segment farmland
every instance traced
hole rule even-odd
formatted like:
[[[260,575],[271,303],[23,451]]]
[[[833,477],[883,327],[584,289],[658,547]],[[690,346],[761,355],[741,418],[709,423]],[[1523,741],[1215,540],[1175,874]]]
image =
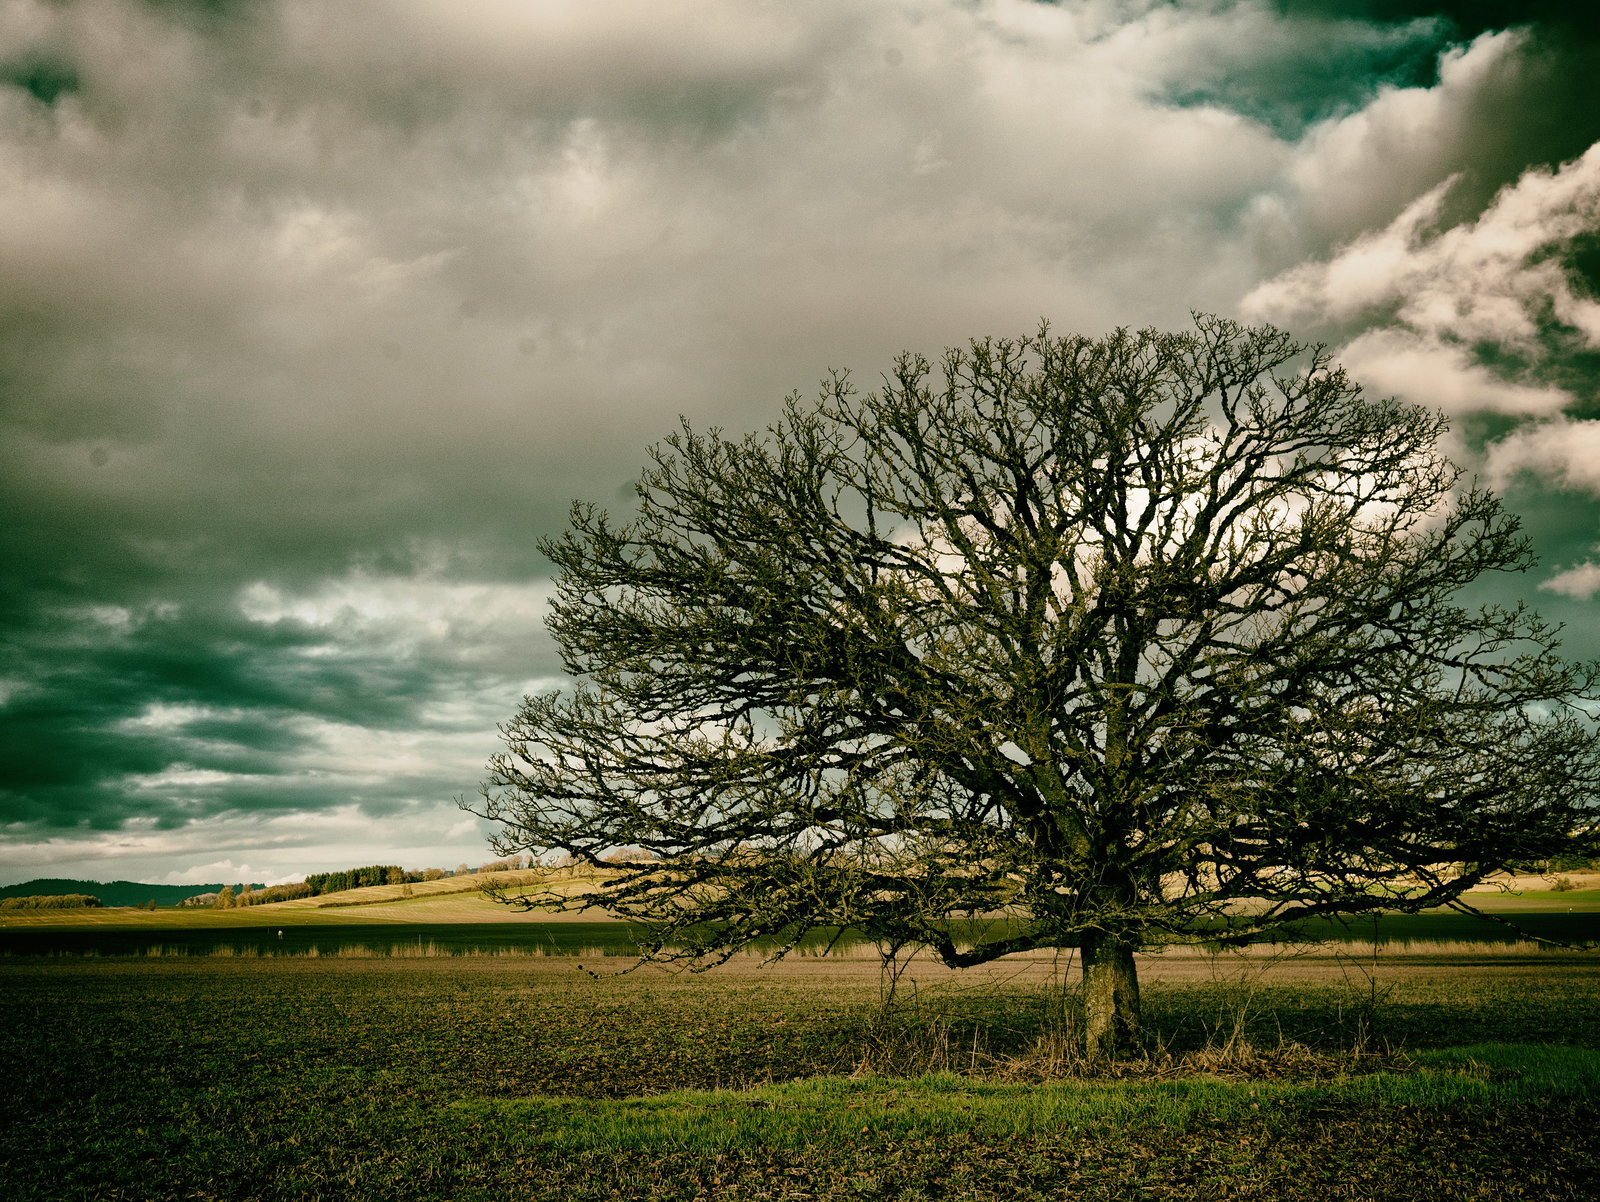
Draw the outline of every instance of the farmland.
[[[626,932],[578,918],[517,918],[470,893],[440,891],[387,904],[320,907],[297,902],[233,912],[94,912],[71,927],[50,916],[0,928],[0,938],[35,941],[0,953],[0,1057],[10,1084],[0,1108],[0,1169],[14,1198],[335,1198],[887,1197],[1589,1198],[1600,1193],[1600,964],[1592,953],[1537,950],[1511,941],[1394,938],[1238,954],[1180,950],[1141,959],[1151,1051],[1143,1060],[1088,1072],[1070,1060],[1076,974],[1069,960],[1038,955],[957,974],[915,959],[900,977],[894,1009],[882,1009],[880,964],[870,946],[765,965],[753,955],[700,975],[628,967]],[[1600,895],[1581,888],[1560,895],[1504,894],[1493,900],[1506,914],[1595,916]]]
[[[248,955],[333,955],[358,947],[379,955],[482,952],[558,955],[630,955],[637,947],[636,931],[595,911],[523,914],[484,897],[479,886],[487,879],[513,893],[531,884],[530,873],[502,873],[405,885],[378,886],[279,903],[230,909],[198,908],[0,911],[0,954],[210,954],[219,950]],[[1470,895],[1475,906],[1515,924],[1510,926],[1448,911],[1365,919],[1347,924],[1321,922],[1305,932],[1315,939],[1426,949],[1443,943],[1517,944],[1528,934],[1571,943],[1600,942],[1600,873],[1576,875],[1573,889],[1554,893],[1542,878],[1509,879]],[[597,878],[562,874],[554,884],[575,894],[593,889]],[[816,935],[802,946],[815,951],[831,941],[831,935]]]

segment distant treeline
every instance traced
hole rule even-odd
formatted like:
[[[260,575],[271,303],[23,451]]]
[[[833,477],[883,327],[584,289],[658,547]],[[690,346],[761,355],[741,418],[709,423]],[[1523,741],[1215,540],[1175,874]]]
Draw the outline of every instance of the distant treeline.
[[[407,874],[403,868],[397,865],[375,865],[332,872],[307,874],[305,884],[310,887],[313,896],[322,894],[378,885],[405,883],[408,875],[415,880],[423,879],[420,874]]]
[[[258,905],[306,898],[370,885],[394,883],[424,879],[420,873],[409,874],[394,866],[371,866],[334,872],[309,874],[305,880],[255,888],[248,885],[237,891],[230,888],[187,898],[184,904],[192,906],[215,906],[221,908]]]
[[[374,885],[418,883],[449,877],[529,867],[535,862],[531,855],[488,862],[475,869],[462,862],[454,870],[435,867],[409,871],[397,865],[372,865],[339,871],[309,874],[304,881],[268,886],[257,884],[162,885],[125,881],[107,883],[74,879],[40,878],[17,885],[0,886],[0,903],[16,898],[45,899],[86,896],[96,899],[90,903],[43,902],[49,908],[87,904],[119,907],[190,906],[248,906],[304,898]]]
[[[316,896],[378,885],[410,884],[514,866],[507,860],[474,870],[463,864],[453,871],[440,868],[406,870],[398,865],[373,865],[337,871],[308,874],[304,881],[253,889],[248,886],[235,894],[228,891],[192,898],[188,904],[230,906],[248,906]]]
[[[375,865],[334,872],[307,874],[304,883],[311,892],[297,896],[311,896],[373,886],[417,883],[450,877],[492,872],[531,866],[534,857],[524,856],[486,863],[475,869],[463,863],[453,870],[432,867],[420,870],[407,870],[397,865]]]
[[[223,883],[174,885],[153,884],[128,881],[103,882],[80,879],[41,878],[9,886],[0,886],[0,899],[27,896],[52,896],[79,894],[97,896],[106,907],[127,907],[144,906],[151,902],[159,906],[175,906],[199,892],[219,892],[223,887]]]
[[[16,896],[0,899],[0,909],[61,909],[95,907],[102,907],[102,900],[96,896],[78,893],[44,895]]]
[[[235,906],[249,906],[312,896],[311,890],[304,883],[294,882],[287,884],[257,887],[243,884],[237,891],[231,886],[185,898],[181,904],[188,907],[204,907],[231,908]]]
[[[243,906],[270,903],[314,896],[313,890],[304,882],[291,882],[253,890],[249,888],[242,890],[235,899],[235,904]]]

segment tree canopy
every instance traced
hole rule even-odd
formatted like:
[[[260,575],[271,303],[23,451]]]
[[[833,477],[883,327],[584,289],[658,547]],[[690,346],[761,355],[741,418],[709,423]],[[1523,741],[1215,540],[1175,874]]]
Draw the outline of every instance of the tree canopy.
[[[1558,632],[1526,608],[1467,607],[1457,594],[1487,573],[1525,570],[1533,559],[1515,518],[1441,453],[1442,415],[1391,400],[1370,400],[1326,355],[1278,331],[1199,316],[1192,331],[976,340],[933,363],[911,353],[869,394],[834,374],[813,403],[792,395],[769,430],[737,439],[684,426],[652,451],[625,522],[578,503],[566,534],[540,543],[559,571],[549,626],[575,684],[526,701],[506,725],[476,809],[500,823],[496,853],[562,851],[590,863],[619,846],[646,850],[585,903],[652,924],[654,955],[712,961],[759,940],[781,951],[815,928],[849,927],[895,946],[926,945],[954,967],[1039,948],[1080,948],[1088,985],[1090,1050],[1113,1051],[1138,1025],[1134,950],[1228,936],[1247,941],[1309,917],[1448,904],[1498,868],[1591,845],[1600,747],[1587,714],[1600,671],[1557,658]]]

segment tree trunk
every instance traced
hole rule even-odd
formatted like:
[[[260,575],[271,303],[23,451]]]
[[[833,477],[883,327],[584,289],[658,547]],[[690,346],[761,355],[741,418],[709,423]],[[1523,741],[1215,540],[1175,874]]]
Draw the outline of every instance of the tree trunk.
[[[1086,939],[1082,947],[1086,1020],[1086,1054],[1092,1059],[1113,1059],[1133,1049],[1138,1042],[1140,1027],[1140,1001],[1133,945],[1107,936],[1095,936]]]

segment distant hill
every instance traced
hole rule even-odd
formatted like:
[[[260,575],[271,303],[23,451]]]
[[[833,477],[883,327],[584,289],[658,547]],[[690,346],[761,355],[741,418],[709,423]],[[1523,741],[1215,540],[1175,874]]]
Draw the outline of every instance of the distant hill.
[[[218,892],[226,886],[222,883],[182,885],[151,884],[126,881],[100,882],[87,880],[46,878],[0,887],[0,898],[70,894],[88,894],[99,898],[104,906],[140,906],[153,899],[160,906],[176,906],[186,898],[210,892]],[[236,883],[234,887],[236,893],[242,886]],[[251,888],[263,888],[258,883]]]

